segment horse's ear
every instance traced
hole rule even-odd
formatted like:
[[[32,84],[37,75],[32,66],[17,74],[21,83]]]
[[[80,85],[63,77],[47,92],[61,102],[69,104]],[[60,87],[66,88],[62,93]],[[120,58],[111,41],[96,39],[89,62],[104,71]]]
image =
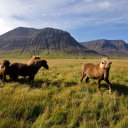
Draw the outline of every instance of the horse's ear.
[[[113,62],[108,63],[111,65],[112,63]]]
[[[47,63],[47,61],[45,60],[41,61],[44,63]]]

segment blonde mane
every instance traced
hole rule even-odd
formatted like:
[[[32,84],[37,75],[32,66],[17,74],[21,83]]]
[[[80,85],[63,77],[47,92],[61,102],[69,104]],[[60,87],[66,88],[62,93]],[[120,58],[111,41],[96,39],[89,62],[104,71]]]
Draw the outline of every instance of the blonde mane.
[[[28,66],[34,64],[35,62],[35,60],[40,59],[42,59],[38,56],[33,56],[31,60],[28,62]]]
[[[100,64],[99,63],[99,67],[103,69],[104,68],[109,68],[110,66],[110,64],[107,58],[102,58],[102,60]]]

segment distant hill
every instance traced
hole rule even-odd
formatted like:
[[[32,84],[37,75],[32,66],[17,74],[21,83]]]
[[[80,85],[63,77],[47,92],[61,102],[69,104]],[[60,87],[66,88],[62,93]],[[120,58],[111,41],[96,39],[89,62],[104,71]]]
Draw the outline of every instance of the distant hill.
[[[97,40],[85,42],[81,42],[82,45],[89,49],[94,50],[99,53],[102,54],[106,55],[110,57],[117,57],[115,58],[124,57],[128,57],[128,44],[126,43],[122,40],[110,40],[100,39],[102,40]]]
[[[33,55],[50,56],[54,57],[57,56],[69,57],[70,56],[85,56],[83,57],[91,56],[89,57],[97,56],[101,56],[100,54],[92,50],[90,50],[85,47],[76,41],[68,32],[57,29],[49,28],[39,29],[29,28],[19,27],[17,28],[12,30],[0,36],[0,56],[6,55],[13,56],[29,56],[29,57]]]

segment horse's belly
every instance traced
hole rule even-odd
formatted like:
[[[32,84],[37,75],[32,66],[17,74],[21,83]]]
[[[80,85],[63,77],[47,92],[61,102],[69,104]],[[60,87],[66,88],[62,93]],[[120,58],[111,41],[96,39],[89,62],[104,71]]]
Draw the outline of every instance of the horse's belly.
[[[96,77],[92,75],[88,75],[89,78],[94,79],[98,79]]]
[[[29,76],[30,74],[26,71],[20,71],[18,74],[18,75],[23,76]]]
[[[35,72],[30,71],[32,72],[28,71],[20,71],[18,75],[23,76],[30,76],[35,74]]]
[[[96,79],[94,74],[89,73],[85,74],[88,75],[86,76],[92,79]]]
[[[94,71],[88,70],[86,72],[87,77],[91,78],[92,79],[96,79],[96,77],[94,73],[92,72]]]
[[[102,78],[102,75],[97,73],[88,72],[87,75],[89,78],[94,79],[98,79]]]

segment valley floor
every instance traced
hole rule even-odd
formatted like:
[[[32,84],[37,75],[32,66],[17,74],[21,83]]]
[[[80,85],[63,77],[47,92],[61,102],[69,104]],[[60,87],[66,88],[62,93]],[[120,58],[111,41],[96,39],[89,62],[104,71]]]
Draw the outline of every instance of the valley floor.
[[[8,81],[4,83],[0,80],[0,128],[30,128],[28,127],[37,128],[126,128],[128,125],[128,60],[119,60],[115,59],[111,60],[112,62],[109,78],[112,84],[112,88],[113,92],[110,96],[108,86],[105,82],[101,82],[101,86],[100,91],[97,91],[97,80],[89,80],[88,85],[85,84],[85,79],[80,85],[79,82],[81,74],[81,66],[88,62],[97,64],[100,63],[100,59],[46,59],[49,66],[49,70],[42,68],[38,72],[35,77],[35,81],[32,85],[28,83],[28,78],[19,77],[19,82],[10,82],[7,76]],[[10,59],[10,63],[18,62],[27,63],[29,60],[17,59]],[[0,62],[4,61],[1,58]]]

